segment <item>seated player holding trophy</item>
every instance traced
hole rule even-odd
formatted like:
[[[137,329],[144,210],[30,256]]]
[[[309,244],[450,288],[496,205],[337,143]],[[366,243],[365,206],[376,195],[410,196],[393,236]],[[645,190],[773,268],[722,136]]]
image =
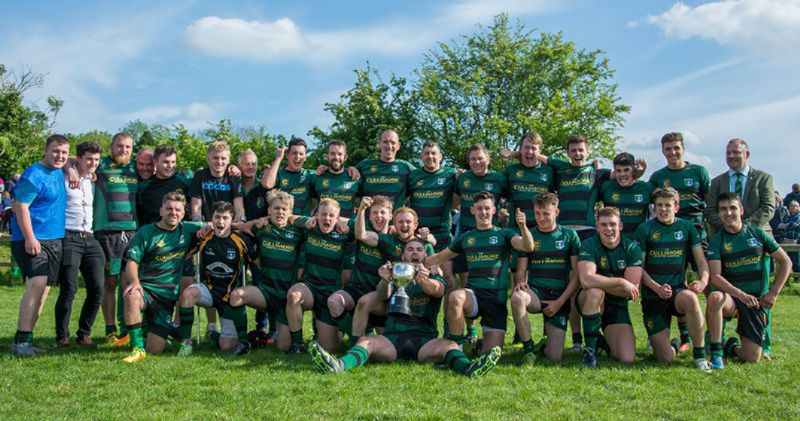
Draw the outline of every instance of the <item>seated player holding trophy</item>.
[[[340,358],[333,356],[315,341],[309,343],[308,350],[314,362],[325,372],[340,372],[363,365],[371,358],[381,362],[392,362],[400,358],[435,363],[444,363],[456,372],[470,377],[479,376],[489,371],[497,364],[501,351],[498,346],[471,362],[454,341],[440,338],[436,322],[445,288],[445,282],[438,267],[428,269],[423,264],[426,255],[426,246],[421,240],[413,239],[406,243],[402,257],[403,262],[388,263],[379,269],[380,281],[376,289],[382,297],[389,300],[386,327],[383,335],[364,336]]]

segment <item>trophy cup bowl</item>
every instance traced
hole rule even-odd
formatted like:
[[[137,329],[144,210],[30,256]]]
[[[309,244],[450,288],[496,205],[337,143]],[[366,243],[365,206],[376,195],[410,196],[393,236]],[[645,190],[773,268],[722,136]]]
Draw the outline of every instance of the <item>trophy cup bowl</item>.
[[[406,262],[395,262],[392,266],[391,276],[397,287],[396,291],[390,296],[387,313],[391,315],[403,315],[407,316],[411,314],[409,303],[409,298],[404,288],[413,282],[416,271],[414,265]]]

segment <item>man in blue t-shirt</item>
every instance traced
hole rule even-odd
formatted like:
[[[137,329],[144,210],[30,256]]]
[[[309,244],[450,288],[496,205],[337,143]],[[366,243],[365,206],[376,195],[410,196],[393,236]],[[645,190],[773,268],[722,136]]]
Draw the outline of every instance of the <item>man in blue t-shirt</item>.
[[[32,345],[32,332],[38,317],[38,312],[47,296],[50,286],[56,282],[61,258],[61,241],[65,231],[66,190],[62,168],[67,161],[70,146],[67,137],[60,135],[53,135],[47,138],[43,159],[29,166],[23,173],[14,189],[14,215],[11,220],[11,252],[21,268],[26,286],[20,305],[17,329],[11,349],[12,354],[22,357],[33,357],[39,349]]]

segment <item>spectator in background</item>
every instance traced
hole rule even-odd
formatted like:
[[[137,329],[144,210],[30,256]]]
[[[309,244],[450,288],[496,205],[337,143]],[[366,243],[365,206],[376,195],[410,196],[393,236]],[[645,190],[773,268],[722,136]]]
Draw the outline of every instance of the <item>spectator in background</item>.
[[[798,201],[800,204],[800,183],[796,183],[791,186],[792,191],[786,195],[782,202],[784,206],[788,207],[791,201]]]
[[[20,177],[20,173],[15,173],[10,180],[6,180],[5,185],[5,191],[11,192],[14,187],[18,181]]]
[[[9,229],[9,224],[11,216],[14,213],[11,209],[12,204],[12,200],[9,191],[2,191],[2,200],[0,203],[0,233],[1,233]]]
[[[800,202],[793,200],[788,204],[788,211],[784,216],[781,223],[777,227],[783,231],[782,242],[789,243],[797,243],[798,238],[800,238]],[[800,271],[798,268],[800,259],[800,252],[788,252],[788,254],[792,263],[792,271],[796,272]]]
[[[788,204],[784,207],[780,193],[776,189],[774,198],[775,206],[775,210],[772,218],[771,218],[769,223],[776,241],[780,242],[783,235],[783,231],[778,226],[783,222],[784,218],[789,212],[787,208]]]

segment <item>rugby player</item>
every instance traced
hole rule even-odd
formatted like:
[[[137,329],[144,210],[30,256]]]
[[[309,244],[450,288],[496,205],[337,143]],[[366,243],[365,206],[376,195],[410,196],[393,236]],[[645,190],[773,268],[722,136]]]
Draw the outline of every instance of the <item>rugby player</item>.
[[[294,204],[293,215],[302,216],[308,216],[311,212],[311,200],[310,191],[314,178],[313,172],[303,167],[306,160],[307,144],[302,138],[292,138],[285,147],[277,149],[275,159],[261,178],[261,185],[268,190],[275,188],[288,192],[294,197]],[[288,159],[286,165],[283,169],[280,165],[284,158]]]
[[[393,203],[393,209],[398,209],[405,204],[407,197],[409,174],[416,168],[407,161],[395,158],[401,146],[397,131],[389,129],[384,131],[381,135],[378,144],[381,156],[377,159],[364,159],[355,166],[361,176],[359,192],[359,197],[382,195],[391,199]]]
[[[154,174],[154,151],[149,148],[141,148],[137,153],[135,158],[137,174],[140,181],[150,179]]]
[[[651,195],[654,188],[651,184],[636,178],[636,160],[632,154],[624,152],[614,157],[613,161],[614,173],[614,178],[601,183],[599,197],[605,206],[613,206],[621,212],[622,235],[630,237],[635,232],[639,225],[646,221],[650,213]]]
[[[157,222],[160,216],[160,207],[162,199],[167,192],[176,191],[183,194],[188,194],[193,175],[191,170],[178,170],[176,166],[177,160],[177,149],[173,146],[168,144],[158,145],[153,153],[153,160],[155,168],[155,175],[145,180],[139,180],[137,194],[137,207],[140,225]]]
[[[590,368],[596,368],[596,351],[601,328],[605,336],[604,341],[609,347],[609,356],[622,363],[633,363],[635,356],[635,339],[628,310],[628,299],[636,299],[639,295],[639,286],[642,274],[642,250],[635,241],[621,235],[622,226],[619,210],[613,207],[603,207],[597,212],[596,235],[582,242],[579,255],[578,270],[581,288],[578,293],[576,300],[582,315],[585,344],[583,351],[583,365]]]
[[[388,315],[386,329],[382,335],[370,336],[363,336],[340,358],[336,358],[324,347],[315,341],[309,342],[308,350],[314,362],[325,372],[342,372],[365,364],[370,358],[380,362],[393,362],[399,358],[421,362],[444,363],[456,372],[471,377],[483,375],[494,367],[501,355],[501,347],[495,347],[489,352],[472,361],[467,358],[454,341],[438,338],[437,318],[445,288],[445,283],[437,267],[429,269],[422,265],[426,256],[426,243],[417,239],[413,239],[405,243],[402,261],[415,264],[417,268],[414,283],[405,288],[410,299],[411,315]],[[378,294],[386,301],[395,290],[390,281],[390,270],[387,264],[379,269],[381,280],[378,285]]]
[[[508,165],[503,173],[508,183],[507,190],[511,208],[520,208],[526,215],[526,220],[530,229],[538,222],[535,217],[534,204],[535,197],[543,193],[554,192],[556,179],[553,167],[540,163],[539,158],[543,142],[539,133],[532,131],[523,135],[518,146],[519,162]]]
[[[326,171],[313,177],[310,194],[315,206],[321,199],[328,198],[336,200],[339,204],[341,208],[340,217],[350,219],[353,217],[356,197],[359,189],[359,182],[351,177],[345,166],[348,157],[347,152],[346,143],[341,140],[332,140],[328,145],[326,159],[328,163]]]
[[[759,228],[742,222],[744,210],[738,194],[724,191],[717,196],[717,208],[722,227],[709,241],[708,260],[710,271],[710,281],[715,290],[708,295],[707,320],[711,343],[711,366],[716,369],[724,368],[723,354],[747,362],[758,363],[761,357],[770,312],[791,271],[791,262],[785,251],[778,246],[773,237]],[[723,318],[738,318],[737,331],[742,340],[734,336],[728,338],[723,349],[722,338]],[[778,265],[774,281],[770,287],[768,257],[774,258]]]

